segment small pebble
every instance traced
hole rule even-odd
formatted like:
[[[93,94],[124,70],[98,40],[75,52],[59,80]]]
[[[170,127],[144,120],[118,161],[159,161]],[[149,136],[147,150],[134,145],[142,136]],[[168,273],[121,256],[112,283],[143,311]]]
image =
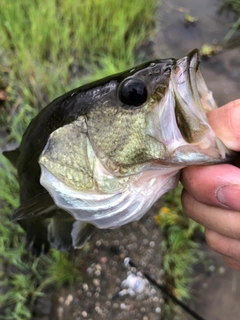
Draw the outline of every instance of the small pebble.
[[[212,265],[210,266],[209,267],[209,271],[214,272],[216,268],[214,267],[216,266]]]
[[[158,307],[155,309],[156,313],[161,313],[161,309],[162,308]]]
[[[220,275],[223,275],[225,272],[226,271],[224,267],[220,267],[219,270],[218,270]]]
[[[100,286],[100,280],[95,278],[93,279],[93,283],[96,287]]]
[[[120,306],[121,309],[126,309],[126,305],[123,303],[121,303]]]
[[[97,269],[95,270],[102,270],[102,268],[100,264],[96,264],[95,268]]]
[[[73,297],[70,293],[67,297],[67,299],[65,301],[65,305],[69,306],[73,300]]]
[[[84,291],[87,291],[88,289],[88,284],[86,283],[84,283],[83,286]]]
[[[101,257],[100,260],[100,262],[104,264],[107,263],[108,259],[107,257]]]
[[[59,297],[59,299],[58,299],[60,303],[64,303],[64,298],[63,297]]]
[[[87,315],[88,315],[86,311],[83,311],[82,314],[83,317],[87,317]]]
[[[101,246],[102,242],[101,244],[101,240],[97,240],[96,242],[96,246]]]
[[[96,276],[100,276],[101,275],[101,271],[100,270],[96,270],[95,273]]]
[[[111,306],[111,302],[110,301],[106,301],[106,304],[108,307]]]
[[[149,245],[151,246],[149,247],[153,247],[151,248],[155,247],[155,242],[154,241],[150,241]]]
[[[57,311],[58,317],[59,320],[62,320],[63,318],[64,311],[63,307],[58,307]]]
[[[146,245],[150,242],[149,241],[148,239],[143,239],[143,244]]]

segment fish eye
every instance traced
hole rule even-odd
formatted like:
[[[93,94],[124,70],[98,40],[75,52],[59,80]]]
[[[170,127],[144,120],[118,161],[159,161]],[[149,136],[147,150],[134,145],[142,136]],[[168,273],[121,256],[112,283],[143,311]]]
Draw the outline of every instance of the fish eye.
[[[124,105],[137,107],[141,105],[146,102],[148,95],[147,89],[145,84],[144,81],[138,78],[131,78],[123,81],[120,85],[118,91],[118,97],[119,99]]]

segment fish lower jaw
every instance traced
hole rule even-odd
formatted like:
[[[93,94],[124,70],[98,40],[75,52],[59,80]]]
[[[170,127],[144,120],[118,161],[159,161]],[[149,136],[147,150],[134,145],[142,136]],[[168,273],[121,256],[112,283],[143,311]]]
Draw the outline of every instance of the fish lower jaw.
[[[226,154],[224,153],[221,155],[218,149],[214,147],[210,147],[203,149],[198,146],[186,145],[188,146],[183,146],[178,148],[171,154],[171,158],[169,159],[169,163],[177,164],[180,166],[184,167],[192,165],[208,165],[223,162],[226,157]]]
[[[163,194],[175,187],[179,179],[178,173],[180,168],[176,167],[165,170],[147,170],[142,173],[138,180],[127,187],[124,191],[107,194],[97,192],[83,192],[75,190],[67,186],[51,174],[47,169],[42,166],[41,184],[43,185],[52,197],[57,206],[72,215],[74,219],[92,224],[100,229],[109,228],[115,228],[121,226],[130,222],[139,220]]]
[[[183,137],[179,137],[170,141],[164,142],[166,149],[169,153],[168,157],[162,161],[164,163],[173,164],[185,167],[191,165],[207,165],[216,163],[223,162],[228,158],[229,151],[219,138],[218,139],[210,127],[208,131],[201,140],[194,143],[189,143],[185,141]]]

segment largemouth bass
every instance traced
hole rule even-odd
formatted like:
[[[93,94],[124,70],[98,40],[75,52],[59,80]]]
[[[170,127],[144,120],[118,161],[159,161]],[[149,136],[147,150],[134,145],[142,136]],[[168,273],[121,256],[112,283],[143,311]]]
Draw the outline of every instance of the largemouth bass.
[[[4,155],[17,167],[20,187],[20,207],[13,213],[13,220],[17,220],[27,233],[27,243],[31,245],[35,254],[48,250],[49,243],[59,250],[82,247],[94,228],[115,228],[141,218],[159,197],[176,186],[179,180],[179,173],[182,168],[192,165],[208,165],[225,161],[229,151],[215,135],[208,122],[206,112],[216,108],[215,102],[205,83],[199,68],[200,58],[198,50],[194,50],[182,59],[171,59],[155,60],[75,89],[56,99],[41,111],[30,123],[23,136],[21,144],[17,149],[4,151]]]

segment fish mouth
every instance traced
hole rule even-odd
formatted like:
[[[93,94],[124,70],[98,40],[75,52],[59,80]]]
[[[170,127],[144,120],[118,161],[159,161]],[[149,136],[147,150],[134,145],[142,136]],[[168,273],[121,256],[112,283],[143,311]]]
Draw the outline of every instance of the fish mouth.
[[[195,49],[186,56],[176,61],[176,64],[171,73],[171,77],[176,104],[175,110],[175,114],[177,125],[185,141],[189,143],[196,143],[200,141],[209,130],[209,126],[206,114],[207,112],[216,108],[216,104],[211,93],[208,89],[202,75],[201,71],[199,67],[200,63],[200,54],[198,49]]]
[[[215,101],[204,80],[200,68],[200,55],[199,50],[195,49],[183,58],[176,60],[174,65],[171,70],[168,89],[164,97],[157,106],[156,111],[152,114],[149,129],[150,134],[162,143],[166,148],[168,155],[160,161],[162,163],[182,165],[216,163],[225,158],[228,151],[221,141],[217,138],[208,121],[206,113],[217,108]]]

